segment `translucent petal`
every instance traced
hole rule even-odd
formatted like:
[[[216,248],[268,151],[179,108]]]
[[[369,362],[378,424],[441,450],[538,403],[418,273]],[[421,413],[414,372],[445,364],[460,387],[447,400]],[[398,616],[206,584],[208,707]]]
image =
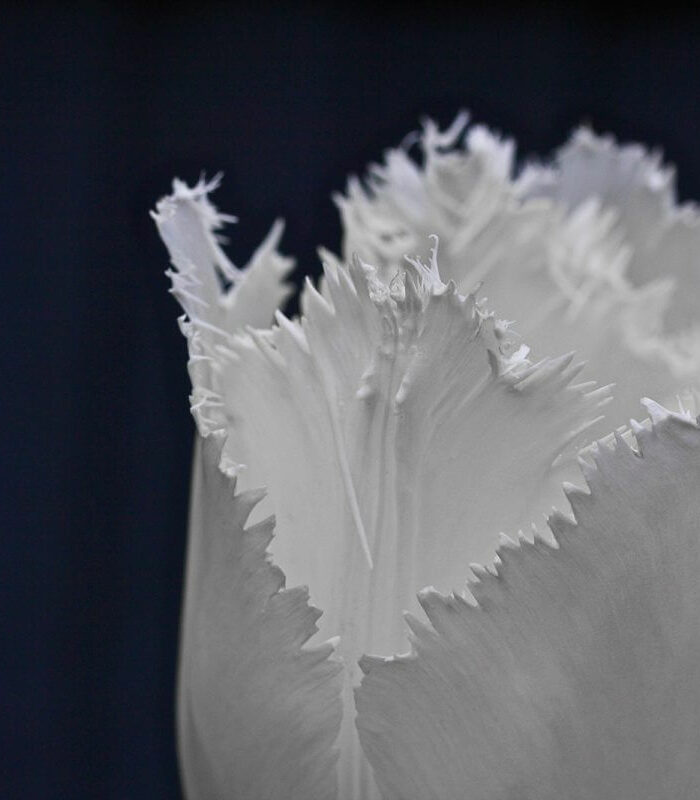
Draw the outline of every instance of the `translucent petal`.
[[[331,642],[312,648],[306,644],[315,631],[320,612],[309,606],[305,588],[284,589],[285,575],[268,561],[266,550],[274,532],[272,519],[245,529],[247,517],[260,498],[260,492],[235,493],[235,481],[219,470],[222,434],[213,434],[204,440],[198,437],[194,467],[187,570],[178,684],[178,727],[180,760],[187,800],[314,800],[327,800],[336,796],[336,752],[333,745],[341,720],[339,663],[331,658],[334,648]]]
[[[600,446],[594,467],[585,468],[589,492],[568,487],[576,521],[555,513],[549,523],[559,545],[504,541],[494,574],[479,570],[480,581],[471,587],[478,606],[426,589],[419,598],[430,620],[429,627],[411,619],[413,653],[387,660],[365,659],[366,677],[357,693],[358,725],[362,744],[374,769],[384,800],[445,800],[457,797],[532,800],[589,800],[593,798],[688,798],[700,796],[700,624],[698,614],[700,606],[700,427],[691,415],[672,415],[652,402],[647,404],[654,426],[636,426],[637,451],[618,440],[614,448]]]
[[[310,284],[301,300],[305,316],[297,322],[278,315],[278,325],[268,332],[251,332],[231,344],[223,375],[237,438],[252,456],[241,478],[248,486],[266,485],[279,524],[272,552],[292,583],[308,584],[313,601],[323,609],[322,636],[340,636],[339,652],[347,665],[345,728],[341,737],[341,797],[373,797],[370,777],[360,757],[352,720],[351,686],[360,676],[355,664],[363,652],[389,652],[407,645],[400,615],[404,609],[418,610],[414,593],[429,582],[448,590],[463,587],[470,563],[493,555],[499,529],[528,524],[556,504],[565,505],[557,477],[586,427],[595,419],[607,392],[571,385],[578,370],[569,356],[531,364],[504,327],[471,296],[464,297],[440,280],[434,257],[428,267],[415,260],[387,286],[373,269],[357,261],[350,266],[328,266],[325,299]]]
[[[613,403],[605,412],[611,428],[623,424],[640,395],[652,394],[667,398],[697,382],[700,375],[700,330],[697,324],[697,299],[700,294],[700,274],[695,263],[695,244],[700,228],[691,209],[671,211],[672,174],[639,147],[618,150],[580,131],[560,158],[560,168],[530,168],[516,181],[511,180],[514,146],[478,126],[465,130],[466,118],[460,116],[449,132],[441,133],[429,121],[418,140],[424,159],[421,167],[402,149],[389,151],[384,165],[372,169],[364,185],[351,178],[345,196],[336,197],[345,226],[344,255],[349,259],[354,251],[391,279],[406,252],[427,256],[427,235],[436,234],[441,238],[441,273],[465,294],[483,281],[483,293],[504,318],[515,320],[519,331],[536,355],[572,349],[588,364],[587,374],[603,383],[618,382]],[[630,278],[641,273],[654,275],[653,281]]]

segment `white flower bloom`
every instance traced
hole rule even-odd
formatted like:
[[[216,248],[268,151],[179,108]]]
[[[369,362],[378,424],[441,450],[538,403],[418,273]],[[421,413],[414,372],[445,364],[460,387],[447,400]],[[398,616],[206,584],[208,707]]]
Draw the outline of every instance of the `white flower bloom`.
[[[560,236],[601,259],[600,318],[610,323],[610,271],[626,246],[601,209],[545,199],[522,200],[523,184],[510,181],[512,147],[472,130],[469,153],[441,152],[455,137],[427,127],[424,171],[396,152],[371,196],[354,183],[342,204],[348,246],[362,254],[344,263],[328,255],[321,291],[307,283],[299,321],[276,314],[276,325],[264,328],[286,292],[283,281],[291,263],[277,254],[278,225],[244,271],[230,265],[214,236],[224,220],[206,198],[212,185],[175,183],[173,194],[159,203],[155,218],[174,265],[173,289],[185,309],[197,437],[179,682],[179,746],[187,799],[279,800],[492,797],[687,797],[700,788],[695,760],[700,694],[700,629],[696,623],[700,550],[697,528],[700,431],[690,412],[672,416],[650,403],[655,425],[634,428],[642,458],[622,443],[598,450],[596,468],[585,459],[590,495],[562,486],[610,395],[609,388],[574,381],[580,368],[569,354],[531,363],[527,349],[473,292],[478,274],[512,305],[551,296],[553,255],[543,267],[541,235]],[[561,274],[580,290],[590,278],[590,258],[567,254]],[[512,554],[499,548],[499,533],[525,531]],[[534,526],[553,506],[575,514],[575,523],[556,513],[547,528]],[[531,273],[542,279],[532,291],[517,270],[531,259]],[[550,308],[531,329],[541,334],[557,320]],[[658,740],[671,761],[649,759]],[[586,302],[575,325],[592,326]],[[624,775],[612,769],[618,745]],[[588,346],[606,331],[588,330]]]

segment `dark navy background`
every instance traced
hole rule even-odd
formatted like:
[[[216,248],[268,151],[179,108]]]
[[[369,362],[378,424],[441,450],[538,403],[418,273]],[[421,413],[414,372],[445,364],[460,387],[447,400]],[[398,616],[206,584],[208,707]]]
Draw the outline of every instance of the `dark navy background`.
[[[236,7],[202,2],[159,8],[133,4],[9,5],[0,24],[0,264],[2,308],[2,513],[0,532],[0,798],[92,800],[154,800],[179,797],[173,739],[173,688],[192,434],[184,346],[176,325],[178,309],[166,290],[167,257],[147,213],[175,175],[194,181],[202,170],[226,172],[215,202],[242,220],[231,232],[233,259],[241,265],[277,215],[288,220],[282,251],[296,256],[303,271],[316,270],[316,244],[338,248],[340,227],[329,194],[414,128],[425,113],[446,124],[460,108],[518,139],[523,153],[546,153],[584,118],[600,129],[660,146],[679,167],[682,197],[700,197],[699,19],[665,4],[652,15],[621,11],[602,19],[581,5],[564,15],[541,3],[479,13],[465,5],[406,6],[381,13],[369,5],[276,7],[262,2]]]

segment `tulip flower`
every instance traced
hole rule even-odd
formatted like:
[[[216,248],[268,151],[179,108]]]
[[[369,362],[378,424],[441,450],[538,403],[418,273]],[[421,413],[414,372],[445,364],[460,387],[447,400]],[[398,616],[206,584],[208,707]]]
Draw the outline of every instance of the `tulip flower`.
[[[700,794],[700,491],[700,426],[688,409],[675,413],[645,399],[649,419],[592,446],[611,398],[611,387],[576,379],[584,365],[557,345],[573,338],[601,371],[620,365],[618,384],[642,381],[642,366],[622,366],[632,353],[669,395],[678,376],[648,343],[661,332],[636,322],[639,300],[650,294],[626,275],[634,253],[634,203],[623,213],[604,204],[637,194],[607,169],[602,177],[619,190],[598,194],[593,179],[581,198],[569,188],[566,149],[552,168],[537,167],[511,178],[511,146],[475,128],[466,151],[455,148],[455,129],[444,135],[428,124],[423,167],[396,150],[368,189],[353,181],[340,203],[345,226],[343,258],[324,252],[324,278],[317,288],[307,280],[298,319],[280,313],[291,261],[278,254],[279,222],[243,270],[228,261],[216,234],[226,220],[208,200],[217,182],[189,187],[178,181],[153,215],[171,256],[173,292],[184,308],[196,436],[178,686],[178,744],[187,800],[453,800],[457,798],[692,798]],[[496,298],[513,318],[520,303],[527,330],[553,350],[534,359],[510,323],[495,316]],[[624,350],[633,331],[646,338],[644,348]]]

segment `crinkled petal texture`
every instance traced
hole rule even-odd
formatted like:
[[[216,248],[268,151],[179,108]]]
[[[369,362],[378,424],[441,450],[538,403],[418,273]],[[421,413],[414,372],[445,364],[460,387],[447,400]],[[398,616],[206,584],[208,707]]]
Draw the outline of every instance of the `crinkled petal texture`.
[[[425,255],[427,235],[436,233],[441,239],[441,271],[445,279],[454,279],[460,292],[469,293],[480,281],[491,306],[506,318],[516,320],[519,331],[537,355],[571,349],[589,363],[589,374],[604,383],[619,381],[613,402],[607,412],[611,427],[625,423],[630,410],[644,393],[668,398],[700,377],[700,339],[696,299],[700,277],[694,244],[700,228],[691,209],[673,210],[668,199],[670,175],[639,148],[595,147],[595,157],[583,156],[590,133],[578,131],[559,169],[528,168],[517,181],[512,181],[514,145],[477,126],[465,131],[466,117],[462,116],[443,134],[429,121],[418,140],[424,161],[420,166],[402,149],[389,151],[384,165],[372,169],[364,186],[356,179],[350,179],[346,195],[337,197],[345,230],[343,251],[346,260],[355,252],[378,266],[389,278],[398,270],[404,253]]]
[[[309,606],[306,589],[284,589],[284,574],[269,563],[266,553],[273,531],[272,519],[247,528],[246,519],[260,498],[260,492],[236,493],[235,480],[220,471],[222,434],[213,434],[205,439],[198,437],[194,468],[185,604],[182,627],[178,714],[179,752],[184,784],[188,800],[330,800],[337,792],[335,743],[341,719],[341,665],[332,659],[333,645],[307,646],[320,612]]]
[[[549,520],[559,548],[538,541],[506,544],[500,551],[496,576],[485,571],[471,588],[478,606],[427,589],[420,595],[430,626],[411,620],[413,653],[387,660],[365,659],[366,674],[357,695],[359,734],[385,800],[451,800],[455,798],[549,800],[696,798],[700,796],[700,465],[700,429],[693,417],[670,414],[651,403],[652,428],[638,427],[636,452],[619,439],[613,449],[602,445],[586,476],[589,492],[568,488],[575,520],[556,514]]]

